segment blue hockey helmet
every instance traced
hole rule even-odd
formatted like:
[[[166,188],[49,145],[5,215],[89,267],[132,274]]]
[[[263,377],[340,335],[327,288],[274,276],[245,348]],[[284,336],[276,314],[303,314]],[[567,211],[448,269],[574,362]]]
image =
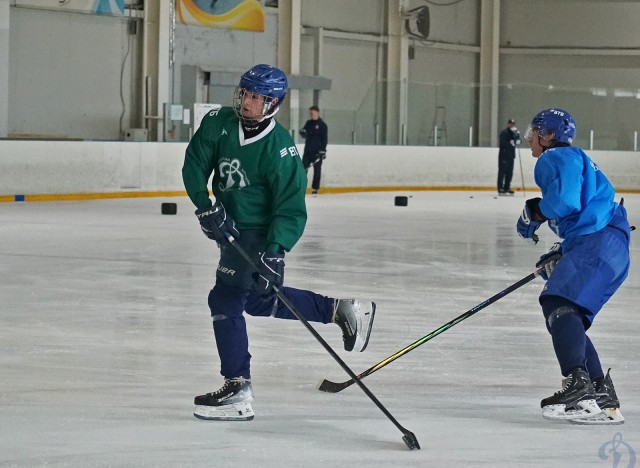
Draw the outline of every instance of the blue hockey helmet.
[[[534,116],[525,135],[525,139],[529,140],[534,133],[539,134],[544,140],[560,142],[568,144],[572,144],[574,138],[576,134],[576,126],[573,118],[566,110],[555,108],[543,110]]]
[[[288,81],[284,72],[278,68],[265,64],[260,64],[253,67],[247,71],[241,76],[239,85],[236,89],[234,96],[234,108],[238,117],[246,123],[253,123],[261,121],[268,117],[272,117],[279,109],[287,93],[288,87]],[[242,115],[242,102],[243,96],[248,92],[265,97],[262,115],[255,119],[248,119]]]

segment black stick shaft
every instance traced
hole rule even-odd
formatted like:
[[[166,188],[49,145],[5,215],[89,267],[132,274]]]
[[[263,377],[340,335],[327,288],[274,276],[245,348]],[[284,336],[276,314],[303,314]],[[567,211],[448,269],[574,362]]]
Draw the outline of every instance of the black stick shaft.
[[[523,278],[500,292],[431,332],[409,345],[386,358],[363,372],[356,377],[362,379],[373,373],[435,337],[493,303],[524,285],[534,279],[538,275],[540,270],[536,271]],[[348,387],[354,383],[353,377],[351,380],[340,383],[333,382],[325,380],[319,385],[319,390],[332,393],[336,393]]]
[[[310,324],[285,295],[280,289],[273,285],[272,288],[279,300],[282,301],[291,312],[309,331],[320,343],[347,373],[351,377],[352,381],[358,384],[363,391],[387,417],[404,435],[403,440],[410,449],[420,448],[419,444],[414,434],[402,426],[366,386],[359,380],[355,374]],[[230,243],[247,262],[254,271],[260,271],[256,264],[236,241],[233,237],[229,235],[228,239]]]

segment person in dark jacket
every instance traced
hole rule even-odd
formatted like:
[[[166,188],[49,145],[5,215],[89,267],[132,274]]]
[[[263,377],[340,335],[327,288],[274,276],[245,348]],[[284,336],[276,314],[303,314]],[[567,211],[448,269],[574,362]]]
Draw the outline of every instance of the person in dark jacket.
[[[317,195],[320,186],[322,162],[326,157],[326,148],[328,140],[328,128],[325,122],[319,117],[319,107],[314,105],[309,108],[310,118],[305,124],[300,133],[305,140],[305,145],[303,155],[303,164],[306,171],[313,165],[314,173],[312,183],[312,194]]]
[[[509,118],[507,126],[499,135],[499,162],[497,186],[499,195],[513,195],[510,185],[512,180],[516,146],[521,143],[519,131],[516,127],[515,120]]]

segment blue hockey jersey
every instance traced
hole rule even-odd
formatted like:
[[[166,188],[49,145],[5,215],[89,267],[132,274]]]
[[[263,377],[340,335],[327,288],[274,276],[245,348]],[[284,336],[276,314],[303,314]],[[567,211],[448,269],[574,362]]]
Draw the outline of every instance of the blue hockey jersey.
[[[592,233],[603,229],[611,220],[618,204],[614,202],[615,190],[599,168],[579,147],[556,147],[545,151],[537,160],[534,173],[535,181],[542,191],[542,198],[539,207],[543,215],[549,219],[548,225],[558,236],[567,242],[578,236]]]

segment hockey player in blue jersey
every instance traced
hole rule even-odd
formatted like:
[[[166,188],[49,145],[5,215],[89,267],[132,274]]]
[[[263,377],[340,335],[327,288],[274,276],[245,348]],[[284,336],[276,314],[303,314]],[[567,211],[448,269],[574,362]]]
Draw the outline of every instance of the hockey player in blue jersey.
[[[521,237],[537,243],[538,237],[535,232],[545,222],[564,241],[555,244],[549,252],[541,256],[536,266],[542,267],[541,276],[547,281],[539,300],[563,377],[563,388],[552,396],[541,400],[544,418],[566,420],[583,424],[620,424],[625,421],[619,410],[619,402],[609,372],[604,373],[598,355],[591,339],[586,334],[602,307],[626,279],[629,268],[629,251],[630,229],[625,208],[614,201],[615,191],[601,170],[580,148],[572,146],[576,131],[575,121],[569,113],[561,109],[548,109],[540,112],[533,118],[525,136],[537,161],[534,169],[535,181],[542,191],[542,197],[527,200],[517,224],[517,231]]]

